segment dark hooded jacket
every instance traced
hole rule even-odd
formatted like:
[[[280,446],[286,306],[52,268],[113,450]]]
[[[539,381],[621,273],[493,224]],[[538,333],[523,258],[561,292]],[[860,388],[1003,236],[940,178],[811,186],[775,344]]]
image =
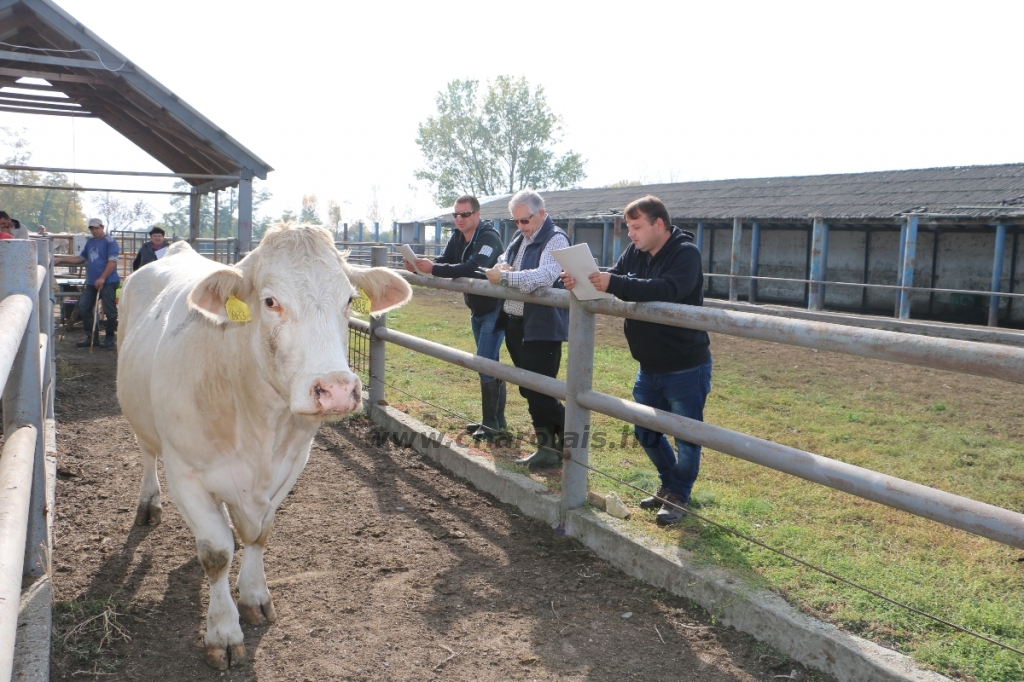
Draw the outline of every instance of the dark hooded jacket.
[[[669,239],[653,258],[649,254],[638,250],[632,243],[609,271],[611,277],[607,290],[621,300],[633,302],[667,302],[698,306],[703,305],[703,279],[701,255],[694,242],[694,234],[673,226]],[[626,319],[623,327],[633,357],[639,362],[642,371],[659,373],[680,371],[701,365],[711,359],[710,342],[707,332],[636,320]]]
[[[504,250],[500,235],[492,224],[481,222],[477,227],[469,244],[460,231],[455,229],[442,255],[435,259],[432,274],[438,277],[452,278],[463,277],[478,279],[486,279],[478,270],[492,268]],[[473,316],[481,316],[494,312],[502,301],[496,298],[470,294],[464,294],[464,301],[470,309]]]

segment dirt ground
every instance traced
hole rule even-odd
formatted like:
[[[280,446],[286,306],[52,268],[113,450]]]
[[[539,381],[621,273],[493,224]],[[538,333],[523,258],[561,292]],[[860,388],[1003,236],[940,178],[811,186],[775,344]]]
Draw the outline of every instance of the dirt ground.
[[[375,447],[370,424],[361,416],[320,430],[306,470],[279,511],[266,556],[266,572],[280,620],[266,628],[243,625],[249,665],[220,674],[204,664],[202,642],[208,588],[195,555],[195,540],[165,493],[162,525],[143,528],[132,525],[141,471],[133,435],[115,398],[116,351],[76,350],[76,335],[59,342],[57,507],[54,528],[55,625],[51,675],[53,680],[543,680],[746,681],[779,679],[828,680],[745,635],[717,626],[706,613],[683,600],[623,575],[574,541],[556,538],[551,529],[455,479],[412,451],[388,443]]]

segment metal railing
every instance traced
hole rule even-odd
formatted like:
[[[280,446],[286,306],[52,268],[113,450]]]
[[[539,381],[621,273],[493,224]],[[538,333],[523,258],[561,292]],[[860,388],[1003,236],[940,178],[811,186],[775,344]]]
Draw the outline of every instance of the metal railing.
[[[367,266],[371,264],[371,252],[374,247],[384,248],[386,255],[386,266],[397,269],[402,269],[403,259],[397,244],[373,242],[354,242],[336,241],[335,245],[339,250],[348,252],[348,263]],[[411,248],[419,255],[424,258],[433,259],[442,254],[446,244],[426,243],[428,244],[410,244]]]
[[[592,390],[596,314],[601,314],[787,344],[1024,383],[1024,348],[939,338],[725,310],[666,303],[629,303],[617,300],[579,301],[570,292],[549,288],[530,294],[478,280],[430,278],[402,271],[408,281],[422,286],[564,308],[570,311],[567,381],[546,377],[387,328],[385,315],[371,317],[369,323],[350,319],[350,327],[370,334],[370,404],[377,404],[384,399],[386,342],[517,384],[566,402],[565,434],[578,434],[567,442],[562,476],[561,513],[563,522],[569,510],[584,505],[589,474],[583,465],[589,465],[588,438],[591,410],[703,446],[1011,546],[1024,548],[1024,515],[1012,511],[706,423],[696,421]],[[385,265],[388,249],[379,247],[373,251],[373,265]]]
[[[30,583],[50,575],[51,538],[50,534],[46,456],[48,428],[52,429],[55,368],[52,349],[53,327],[53,298],[52,240],[44,238],[0,242],[0,385],[3,389],[3,449],[0,455],[0,682],[9,682],[13,670],[23,583]],[[49,631],[45,640],[28,643],[48,659]]]

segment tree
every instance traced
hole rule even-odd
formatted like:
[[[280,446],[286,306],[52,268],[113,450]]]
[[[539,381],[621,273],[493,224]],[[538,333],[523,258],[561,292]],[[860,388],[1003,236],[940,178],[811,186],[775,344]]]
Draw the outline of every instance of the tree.
[[[45,225],[50,232],[84,232],[86,223],[81,196],[77,191],[0,186],[0,208],[32,230],[38,225]],[[18,185],[38,185],[69,188],[77,186],[69,183],[66,175],[59,173],[41,173],[29,171],[2,170],[0,174],[0,183]],[[9,148],[9,153],[4,159],[5,165],[28,165],[31,159],[29,144],[22,136],[23,131],[6,127],[0,127],[0,134],[4,137],[0,143]]]
[[[299,218],[299,222],[303,223],[320,225],[322,222],[318,214],[318,200],[315,194],[303,195],[302,202],[302,206]]]
[[[109,192],[105,192],[91,202],[98,216],[102,218],[108,233],[125,230],[137,223],[144,228],[153,218],[152,210],[141,198],[135,204],[131,204],[117,196],[113,195]]]
[[[156,224],[165,229],[169,235],[188,238],[189,232],[189,223],[190,197],[176,194],[170,201],[172,210],[164,214]],[[237,236],[237,189],[230,187],[227,191],[227,201],[222,194],[218,209],[218,237]],[[260,239],[268,226],[272,223],[274,219],[264,219],[259,214],[259,207],[272,197],[271,192],[264,187],[258,187],[254,180],[252,204],[252,225],[254,241]],[[202,195],[200,202],[199,237],[213,237],[213,212],[214,203],[212,195]],[[185,180],[179,180],[174,183],[174,190],[187,193],[192,187]]]
[[[556,159],[554,148],[562,139],[561,119],[548,106],[542,85],[531,90],[527,79],[499,76],[491,86],[481,102],[478,80],[452,80],[436,98],[437,114],[419,126],[417,140],[426,161],[426,168],[416,172],[416,178],[432,183],[436,202],[448,206],[460,195],[466,193],[484,196],[515,192],[528,186],[539,190],[576,187],[585,178],[584,161],[580,154],[569,151]]]

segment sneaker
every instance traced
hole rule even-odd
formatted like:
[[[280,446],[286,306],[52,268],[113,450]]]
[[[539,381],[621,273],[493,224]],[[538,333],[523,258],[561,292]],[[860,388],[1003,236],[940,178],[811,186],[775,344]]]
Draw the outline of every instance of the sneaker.
[[[678,523],[686,514],[687,504],[680,495],[673,494],[669,494],[664,497],[667,503],[662,505],[656,516],[656,522],[660,525],[672,525]]]
[[[84,340],[76,343],[76,347],[81,348],[86,348],[90,347],[91,343],[90,339],[88,337]],[[97,338],[92,345],[99,345],[99,341]]]
[[[645,510],[658,508],[662,505],[662,501],[668,493],[664,486],[660,486],[654,496],[648,497],[641,500],[639,504],[640,508]]]
[[[97,345],[98,347],[104,349],[113,347],[115,344],[115,340],[110,337],[105,337],[103,341]]]

